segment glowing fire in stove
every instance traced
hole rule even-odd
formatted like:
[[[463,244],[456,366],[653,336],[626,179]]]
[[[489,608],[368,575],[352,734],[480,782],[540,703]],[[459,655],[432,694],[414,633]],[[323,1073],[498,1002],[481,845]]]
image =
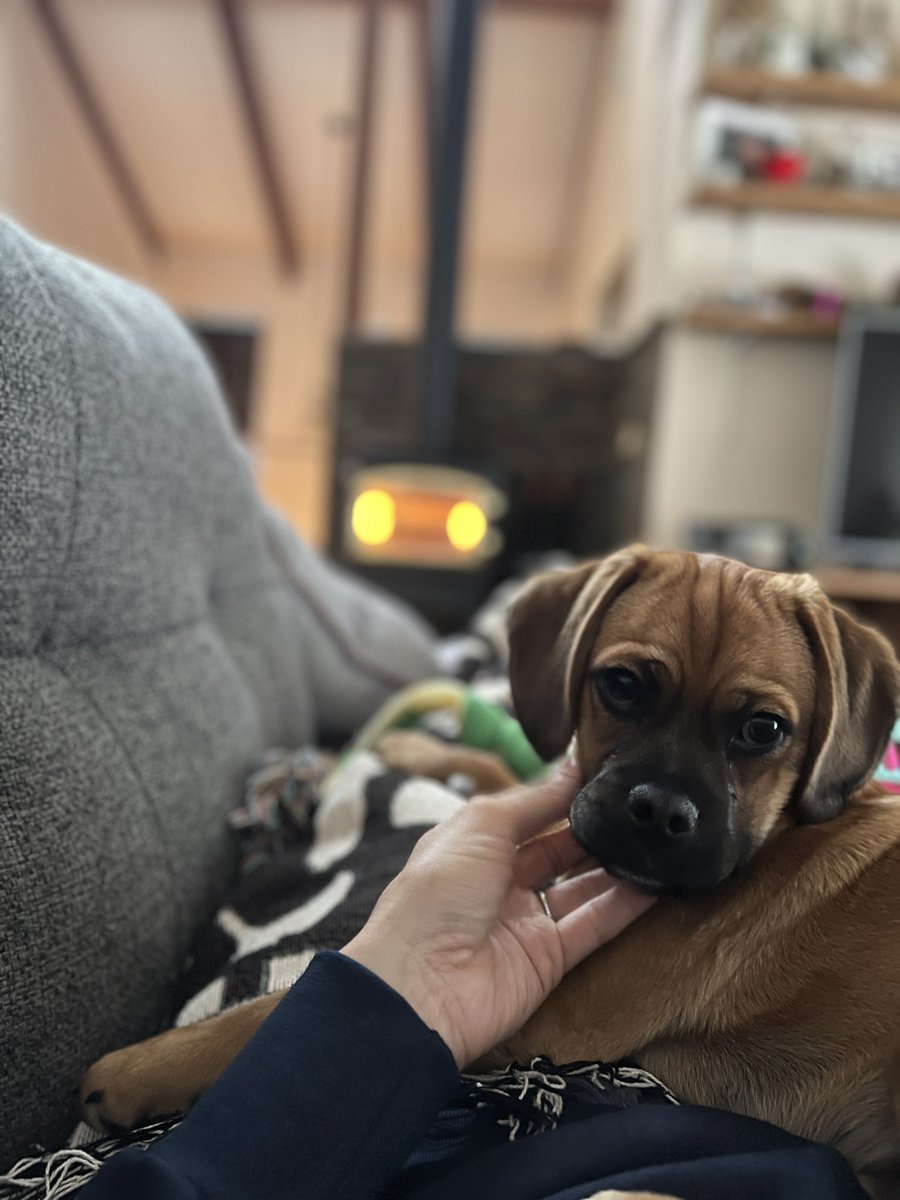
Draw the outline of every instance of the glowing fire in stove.
[[[353,533],[360,542],[367,546],[377,547],[389,542],[396,528],[396,504],[394,498],[386,491],[373,488],[360,493],[353,504],[351,519]]]
[[[447,515],[446,524],[447,537],[453,547],[461,552],[471,552],[481,544],[487,534],[489,526],[485,513],[477,504],[467,500],[461,500],[454,504]]]
[[[362,469],[350,482],[345,535],[348,552],[360,560],[469,569],[496,555],[502,544],[502,536],[493,523],[506,511],[506,497],[492,482],[472,472],[427,464],[390,464]]]

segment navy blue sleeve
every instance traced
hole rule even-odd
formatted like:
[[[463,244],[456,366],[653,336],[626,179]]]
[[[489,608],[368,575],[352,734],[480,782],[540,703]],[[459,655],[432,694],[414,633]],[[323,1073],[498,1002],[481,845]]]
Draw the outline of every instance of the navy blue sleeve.
[[[377,1193],[421,1139],[458,1082],[458,1072],[450,1052],[438,1034],[428,1029],[407,1002],[374,974],[340,953],[322,952],[315,959],[236,1060],[177,1128],[146,1151],[129,1148],[110,1160],[82,1193],[84,1200],[186,1200],[279,1200],[302,1193],[304,1200],[362,1200]]]
[[[414,1193],[416,1200],[458,1200],[462,1197],[487,1196],[500,1200],[578,1200],[598,1193],[659,1194],[693,1200],[867,1200],[850,1166],[836,1150],[804,1140],[766,1123],[748,1117],[701,1107],[643,1103],[636,1107],[585,1118],[543,1134],[507,1142],[477,1156],[464,1157],[453,1170],[429,1173]]]

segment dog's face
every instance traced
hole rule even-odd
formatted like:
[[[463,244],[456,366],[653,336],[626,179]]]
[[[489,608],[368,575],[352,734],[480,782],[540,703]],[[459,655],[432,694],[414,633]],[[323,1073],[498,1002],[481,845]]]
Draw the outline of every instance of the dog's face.
[[[548,759],[560,755],[574,732],[585,784],[571,809],[572,830],[582,846],[612,872],[649,890],[684,892],[714,889],[745,863],[784,820],[828,820],[874,770],[895,719],[900,671],[888,642],[830,605],[811,578],[762,572],[719,557],[654,552],[636,546],[602,562],[539,577],[516,603],[510,621],[511,678],[517,713],[537,749]]]
[[[814,666],[797,619],[767,588],[735,585],[733,575],[712,560],[658,559],[612,606],[592,641],[580,690],[577,725],[579,756],[587,783],[572,811],[573,829],[580,842],[620,874],[652,889],[714,888],[764,841],[787,803],[800,772],[811,727],[815,693]]]

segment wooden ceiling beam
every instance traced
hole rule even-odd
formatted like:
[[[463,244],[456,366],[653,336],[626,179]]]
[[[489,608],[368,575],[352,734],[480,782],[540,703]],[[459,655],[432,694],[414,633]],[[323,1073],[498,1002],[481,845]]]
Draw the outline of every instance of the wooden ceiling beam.
[[[281,270],[287,275],[295,274],[300,268],[301,252],[291,221],[285,190],[279,173],[269,128],[265,118],[242,17],[240,0],[215,0],[236,84],[251,151]]]
[[[413,11],[415,26],[415,59],[416,87],[419,111],[419,149],[423,225],[426,246],[430,240],[433,197],[434,143],[435,139],[434,84],[432,60],[430,0],[418,0]]]
[[[39,25],[66,80],[79,110],[106,168],[120,201],[125,209],[141,243],[148,253],[157,256],[165,252],[164,239],[126,159],[125,155],[105,114],[85,68],[76,51],[68,31],[62,21],[54,0],[35,0],[34,9]]]
[[[353,332],[359,327],[363,312],[370,187],[377,84],[380,14],[382,0],[363,0],[362,22],[357,73],[358,87],[355,120],[356,141],[350,207],[344,325],[346,332]]]

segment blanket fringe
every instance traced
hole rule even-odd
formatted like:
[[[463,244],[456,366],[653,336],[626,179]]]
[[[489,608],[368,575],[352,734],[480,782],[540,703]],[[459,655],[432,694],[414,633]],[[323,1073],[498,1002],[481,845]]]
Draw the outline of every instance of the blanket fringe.
[[[6,1174],[0,1175],[0,1200],[61,1200],[75,1194],[85,1187],[108,1159],[127,1147],[148,1148],[162,1136],[181,1122],[181,1116],[162,1119],[121,1135],[98,1136],[94,1130],[94,1141],[80,1145],[73,1144],[81,1134],[90,1132],[87,1126],[79,1124],[68,1147],[49,1154],[21,1158]]]
[[[19,1161],[8,1174],[0,1176],[0,1189],[10,1189],[7,1194],[32,1200],[60,1200],[77,1192],[91,1180],[102,1165],[102,1161],[86,1151],[79,1149],[62,1149],[46,1157],[25,1158]]]

